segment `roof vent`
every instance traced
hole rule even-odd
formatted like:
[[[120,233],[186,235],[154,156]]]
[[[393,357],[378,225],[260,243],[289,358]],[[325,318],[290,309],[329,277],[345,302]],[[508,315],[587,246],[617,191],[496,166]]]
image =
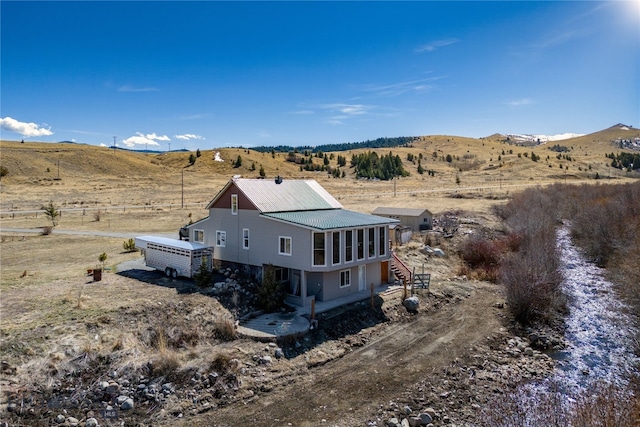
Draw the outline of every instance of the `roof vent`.
[[[276,175],[275,182],[277,184],[281,184],[282,182],[282,177],[278,175],[277,177]]]

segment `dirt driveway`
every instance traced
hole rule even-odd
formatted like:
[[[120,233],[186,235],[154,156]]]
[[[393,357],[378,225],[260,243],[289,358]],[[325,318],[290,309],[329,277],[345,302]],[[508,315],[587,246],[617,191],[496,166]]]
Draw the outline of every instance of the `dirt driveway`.
[[[310,370],[306,375],[293,377],[252,398],[185,421],[181,425],[200,425],[232,426],[249,425],[274,426],[315,426],[319,425],[346,426],[362,425],[365,420],[374,420],[380,408],[408,393],[419,392],[419,382],[448,366],[459,356],[469,352],[469,348],[499,330],[501,326],[499,310],[493,307],[499,296],[492,284],[460,282],[452,285],[445,291],[451,302],[438,308],[432,307],[409,322],[396,322],[376,327],[367,343],[342,357]],[[433,303],[438,307],[443,300],[439,299]],[[365,335],[372,331],[361,331]]]

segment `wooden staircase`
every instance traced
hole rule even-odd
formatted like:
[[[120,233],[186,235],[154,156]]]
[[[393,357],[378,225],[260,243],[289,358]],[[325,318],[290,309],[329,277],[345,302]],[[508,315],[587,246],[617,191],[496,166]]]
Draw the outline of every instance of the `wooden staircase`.
[[[405,265],[403,261],[399,259],[395,253],[392,253],[391,271],[392,271],[396,280],[401,284],[406,283],[410,286],[413,281],[412,273],[410,269]]]

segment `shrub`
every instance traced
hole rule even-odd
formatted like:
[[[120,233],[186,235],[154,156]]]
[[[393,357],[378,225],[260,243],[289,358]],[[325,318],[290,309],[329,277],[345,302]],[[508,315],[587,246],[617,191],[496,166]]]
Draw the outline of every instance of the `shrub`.
[[[484,281],[497,282],[499,264],[506,246],[502,241],[492,240],[488,240],[480,236],[473,235],[464,242],[461,249],[461,256],[463,260],[470,269],[463,273]]]
[[[267,312],[274,312],[285,306],[284,302],[287,295],[287,291],[275,277],[275,270],[272,264],[264,267],[264,274],[262,282],[257,289],[257,306]]]
[[[60,215],[60,211],[58,209],[53,203],[51,200],[47,205],[42,206],[41,209],[44,210],[44,214],[51,220],[53,228],[57,225],[57,220]]]
[[[217,353],[209,365],[209,370],[217,373],[223,375],[230,371],[231,365],[231,357],[226,353]]]
[[[123,242],[123,249],[127,252],[136,252],[135,241],[133,238],[131,238],[126,241]]]
[[[216,322],[215,327],[215,334],[216,338],[225,341],[232,341],[236,339],[237,335],[235,324],[233,320],[229,318],[225,318]]]
[[[213,279],[213,272],[209,268],[206,259],[203,258],[199,267],[195,274],[193,274],[193,278],[195,282],[198,286],[202,288],[210,286]]]
[[[0,178],[3,177],[7,176],[9,172],[8,168],[3,165],[0,165]]]
[[[588,427],[594,426],[609,427],[628,427],[637,426],[637,421],[640,416],[640,399],[634,395],[632,386],[618,387],[603,382],[592,384],[576,396],[569,398],[562,392],[562,384],[552,383],[547,387],[526,385],[519,387],[513,392],[504,394],[489,401],[478,418],[480,427],[543,426],[565,426]]]

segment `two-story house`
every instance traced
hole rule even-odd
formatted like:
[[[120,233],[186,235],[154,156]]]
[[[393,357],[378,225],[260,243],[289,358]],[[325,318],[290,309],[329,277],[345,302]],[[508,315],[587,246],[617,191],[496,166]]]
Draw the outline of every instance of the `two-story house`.
[[[358,292],[369,292],[370,287],[388,283],[390,279],[389,227],[399,222],[393,219],[347,210],[321,186],[314,180],[284,180],[279,177],[274,180],[234,178],[228,182],[208,205],[209,216],[188,226],[189,240],[214,247],[214,265],[236,268],[260,281],[265,265],[274,265],[277,279],[289,288],[288,303],[299,306],[309,306],[313,297],[318,301],[327,301]]]

